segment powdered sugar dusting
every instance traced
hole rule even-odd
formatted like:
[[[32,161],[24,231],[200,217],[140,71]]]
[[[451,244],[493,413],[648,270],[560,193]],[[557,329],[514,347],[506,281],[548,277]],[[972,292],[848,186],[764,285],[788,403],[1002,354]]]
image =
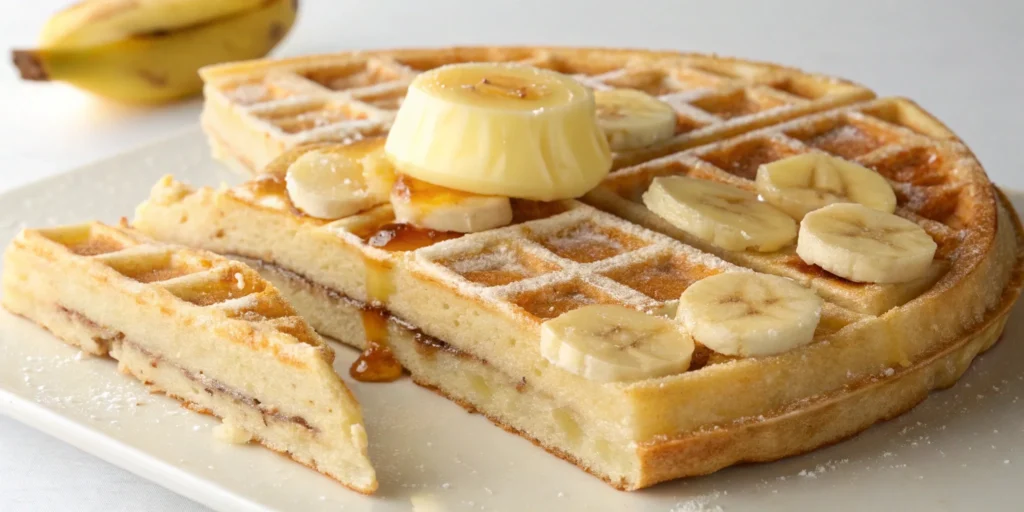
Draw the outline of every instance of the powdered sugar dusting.
[[[51,356],[26,356],[21,370],[23,383],[34,391],[34,401],[42,405],[53,408],[92,411],[88,416],[88,421],[119,427],[124,414],[135,414],[138,408],[150,404],[153,398],[145,389],[135,383],[119,379],[89,379],[88,384],[88,392],[84,393],[79,390],[61,392],[45,383],[53,381],[53,373],[82,372],[86,370],[74,367],[86,363],[92,364],[115,365],[112,361],[82,355],[81,351],[73,353],[62,351],[66,354]]]
[[[690,498],[689,500],[677,502],[669,512],[720,512],[724,511],[723,507],[713,504],[712,502],[719,499],[722,493],[718,491],[714,491],[710,493]]]
[[[449,265],[456,273],[463,274],[484,271],[502,269],[511,272],[525,273],[525,268],[520,262],[516,252],[508,246],[502,245],[489,251],[464,258],[453,260]]]
[[[270,97],[270,92],[265,85],[258,83],[251,83],[249,84],[243,84],[233,89],[226,92],[227,97],[231,100],[242,105],[249,105],[264,101]]]

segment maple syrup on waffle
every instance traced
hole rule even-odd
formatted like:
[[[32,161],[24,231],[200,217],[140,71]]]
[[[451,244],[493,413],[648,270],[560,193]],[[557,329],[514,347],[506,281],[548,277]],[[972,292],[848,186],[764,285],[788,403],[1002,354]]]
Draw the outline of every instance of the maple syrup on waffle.
[[[280,196],[287,197],[287,190],[284,176],[273,174],[267,174],[245,183],[242,187],[249,190],[255,197],[275,196]]]
[[[367,382],[389,382],[398,379],[402,373],[402,366],[395,360],[388,343],[387,314],[384,309],[392,292],[392,265],[387,261],[364,256],[366,272],[367,294],[372,304],[363,307],[361,317],[367,341],[367,347],[350,368],[350,375],[357,380]],[[442,241],[458,237],[461,234],[435,231],[400,223],[388,223],[356,233],[370,246],[392,252],[412,251]]]
[[[403,370],[401,366],[395,359],[388,345],[387,316],[381,309],[370,306],[363,309],[361,313],[362,321],[367,341],[366,347],[350,368],[350,374],[354,379],[364,382],[390,382],[398,379],[401,375]]]
[[[361,318],[367,342],[366,347],[362,353],[351,366],[349,372],[354,379],[365,382],[390,382],[398,379],[402,373],[402,366],[395,360],[388,343],[387,314],[383,308],[392,292],[391,269],[390,263],[365,257],[367,295],[371,303],[362,307]]]
[[[370,246],[392,252],[401,252],[410,251],[429,246],[442,241],[458,238],[460,233],[436,231],[417,227],[410,224],[398,223],[388,223],[361,236]]]

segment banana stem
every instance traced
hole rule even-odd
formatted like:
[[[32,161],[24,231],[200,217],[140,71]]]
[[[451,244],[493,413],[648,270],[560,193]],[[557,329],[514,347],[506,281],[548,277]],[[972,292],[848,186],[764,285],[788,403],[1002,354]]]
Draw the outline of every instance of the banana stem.
[[[43,65],[41,60],[38,55],[34,50],[12,50],[12,59],[14,64],[18,69],[22,79],[36,81],[48,81],[50,78]]]

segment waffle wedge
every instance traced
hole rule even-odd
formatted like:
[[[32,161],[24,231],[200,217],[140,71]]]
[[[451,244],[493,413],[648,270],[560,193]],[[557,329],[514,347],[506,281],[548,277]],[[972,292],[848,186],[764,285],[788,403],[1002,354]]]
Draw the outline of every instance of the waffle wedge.
[[[246,173],[257,173],[285,150],[312,142],[337,142],[355,140],[386,133],[413,77],[419,73],[441,65],[462,62],[518,62],[570,74],[594,89],[630,88],[648,93],[671,105],[677,116],[675,135],[667,141],[615,154],[615,167],[623,167],[729,135],[875,96],[870,90],[845,80],[802,72],[781,66],[708,55],[590,48],[469,47],[460,48],[351,52],[286,59],[268,59],[212,66],[202,70],[205,102],[201,120],[215,157]]]
[[[2,306],[43,326],[68,343],[90,354],[116,358],[119,370],[144,382],[152,392],[164,393],[181,401],[188,408],[222,418],[225,431],[233,432],[239,442],[251,438],[363,493],[373,493],[378,485],[367,454],[367,440],[358,403],[332,368],[334,353],[268,282],[247,266],[204,251],[157,243],[131,230],[94,223],[53,228],[24,230],[5,251]]]

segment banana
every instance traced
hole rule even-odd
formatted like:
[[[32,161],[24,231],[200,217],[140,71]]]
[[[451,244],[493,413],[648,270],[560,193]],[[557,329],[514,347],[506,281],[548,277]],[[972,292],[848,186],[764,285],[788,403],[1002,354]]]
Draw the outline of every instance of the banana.
[[[892,213],[896,206],[896,196],[891,186],[880,174],[859,164],[823,153],[811,152],[790,157],[760,166],[755,179],[757,191],[763,199],[798,220],[811,211],[833,203],[848,202],[858,203],[883,212]]]
[[[777,250],[791,243],[797,234],[797,223],[786,214],[770,205],[759,201],[753,193],[725,184],[681,176],[657,177],[642,197],[644,204],[654,213],[680,229],[697,238],[727,250],[743,251],[749,249],[765,252]]]
[[[397,221],[433,230],[466,233],[478,232],[510,224],[514,215],[509,198],[500,196],[484,196],[441,187],[403,175],[399,175],[390,195],[391,204]]]
[[[23,79],[63,81],[100,96],[129,103],[162,103],[198,93],[203,86],[197,72],[201,67],[222,62],[258,58],[268,54],[290,30],[297,14],[297,2],[293,0],[221,0],[214,2],[203,0],[89,0],[54,15],[44,28],[39,49],[14,50],[13,59]]]
[[[399,171],[414,178],[452,189],[484,195],[514,197],[546,201],[579,197],[593,188],[609,173],[611,156],[607,141],[597,122],[593,92],[569,77],[556,72],[517,64],[485,63],[467,63],[443,66],[418,75],[412,82],[390,130],[385,147],[386,152]]]
[[[336,219],[348,216],[388,201],[387,185],[389,181],[384,171],[366,172],[360,162],[338,152],[314,150],[305,153],[294,161],[288,168],[285,179],[287,191],[292,202],[298,209],[311,216],[323,219]]]
[[[129,38],[137,35],[191,26],[219,18],[228,17],[259,7],[263,0],[219,0],[215,2],[190,0],[90,0],[77,3],[51,16],[43,27],[40,37],[41,47],[89,47]]]
[[[640,91],[632,89],[612,89],[610,90],[596,90],[594,94],[596,103],[598,123],[608,139],[610,148],[614,151],[621,151],[642,148],[670,138],[674,135],[677,122],[676,114],[670,105]]]
[[[398,176],[390,162],[384,154],[384,145],[382,144],[374,150],[359,158],[355,155],[362,167],[362,173],[366,178],[370,194],[377,198],[389,198]],[[360,150],[352,153],[358,154]],[[356,140],[355,144],[360,143]],[[348,146],[353,144],[344,144]]]
[[[862,205],[850,203],[830,205],[807,214],[801,222],[796,252],[806,263],[816,265],[835,275],[857,282],[880,283],[895,283],[911,281],[926,274],[937,250],[937,244],[925,230],[915,223],[892,214],[878,211]]]
[[[820,320],[822,301],[814,292],[786,278],[753,272],[727,272],[702,279],[686,289],[681,295],[676,319],[688,329],[696,341],[721,354],[736,356],[759,356],[777,354],[809,343]]]
[[[611,305],[591,305],[576,309],[544,322],[541,327],[541,355],[556,366],[590,380],[602,382],[640,380],[679,373],[688,369],[694,348],[693,340],[679,324],[663,317],[648,314],[621,306]]]

